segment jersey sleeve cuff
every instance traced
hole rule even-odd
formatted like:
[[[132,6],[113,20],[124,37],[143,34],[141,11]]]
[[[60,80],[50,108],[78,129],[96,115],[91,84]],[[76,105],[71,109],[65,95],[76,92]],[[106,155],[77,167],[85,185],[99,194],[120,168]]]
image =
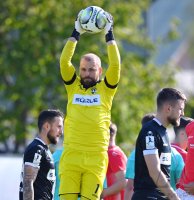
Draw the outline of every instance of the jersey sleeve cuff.
[[[25,162],[25,165],[31,166],[35,168],[40,168],[40,166],[29,162]]]
[[[150,150],[145,150],[143,151],[143,155],[147,155],[158,154],[158,149],[148,149]]]

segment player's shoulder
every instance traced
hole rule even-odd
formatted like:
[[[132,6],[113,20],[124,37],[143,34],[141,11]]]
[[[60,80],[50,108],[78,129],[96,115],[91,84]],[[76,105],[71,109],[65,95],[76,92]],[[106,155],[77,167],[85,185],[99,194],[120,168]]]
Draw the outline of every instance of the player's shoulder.
[[[47,150],[48,147],[43,143],[35,138],[27,147],[25,151],[25,155],[26,154],[34,152],[38,152],[41,153],[46,150]]]
[[[172,157],[171,167],[177,166],[175,167],[179,166],[182,166],[183,168],[184,164],[184,161],[182,156],[175,148],[171,146],[171,159]]]
[[[155,123],[154,125],[153,121],[148,121],[150,122],[145,123],[142,127],[140,131],[140,135],[144,136],[152,134],[153,135],[155,131]]]
[[[68,81],[64,81],[66,89],[67,88],[68,88],[68,92],[74,92],[75,90],[75,88],[81,88],[80,79],[81,78],[77,75],[76,70],[71,79],[71,80]],[[77,87],[78,86],[80,87]]]
[[[150,135],[158,135],[156,134],[160,131],[160,127],[162,130],[163,128],[162,124],[158,121],[157,122],[154,118],[153,120],[151,120],[143,125],[141,130],[141,134],[145,136]]]
[[[116,145],[108,149],[108,155],[112,157],[122,157],[127,156],[125,154],[119,146]]]
[[[175,157],[181,157],[182,158],[181,154],[177,151],[177,149],[171,146],[171,155]]]

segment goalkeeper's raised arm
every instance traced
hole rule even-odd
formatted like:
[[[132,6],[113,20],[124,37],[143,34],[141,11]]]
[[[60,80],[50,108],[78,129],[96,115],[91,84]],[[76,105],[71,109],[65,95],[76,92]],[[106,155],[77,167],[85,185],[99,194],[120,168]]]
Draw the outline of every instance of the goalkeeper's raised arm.
[[[81,34],[82,34],[87,31],[82,29],[79,22],[79,18],[83,10],[81,10],[78,14],[78,15],[75,21],[75,26],[71,35],[63,49],[60,59],[60,70],[62,78],[64,82],[65,83],[71,81],[76,75],[74,66],[72,64],[71,60],[73,56],[76,46],[77,42],[79,39]]]
[[[105,28],[105,39],[107,43],[108,56],[109,66],[106,72],[105,79],[105,83],[113,87],[116,87],[119,81],[120,77],[120,72],[121,66],[120,59],[120,55],[116,42],[114,38],[113,29],[113,18],[107,11],[106,14],[106,18],[107,22]]]

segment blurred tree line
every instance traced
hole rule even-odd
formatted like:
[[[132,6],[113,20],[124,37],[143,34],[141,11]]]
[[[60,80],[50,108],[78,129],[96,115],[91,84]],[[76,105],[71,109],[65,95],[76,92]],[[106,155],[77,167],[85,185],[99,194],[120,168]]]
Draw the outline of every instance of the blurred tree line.
[[[139,0],[112,0],[108,1],[80,0],[69,1],[59,0],[39,1],[41,0],[7,0],[1,2],[0,11],[0,47],[0,113],[0,140],[3,145],[6,152],[18,153],[37,132],[37,116],[42,109],[55,108],[59,108],[66,114],[67,95],[60,75],[59,66],[59,57],[66,40],[70,35],[74,27],[74,21],[78,12],[82,9],[90,5],[96,5],[101,7],[112,14],[114,18],[114,34],[120,50],[122,63],[121,79],[119,84],[118,91],[115,97],[112,110],[112,121],[118,125],[118,143],[127,153],[133,146],[140,127],[140,121],[143,115],[150,112],[155,112],[155,100],[157,92],[163,87],[169,87],[174,86],[173,68],[166,66],[157,67],[150,62],[154,51],[155,44],[152,43],[147,35],[144,17],[150,5],[151,1],[147,0],[143,1]],[[91,52],[95,53],[101,57],[103,66],[105,72],[107,65],[107,54],[106,45],[103,32],[96,34],[83,34],[77,46],[76,52],[73,58],[74,65],[78,67],[80,56],[87,52]],[[7,142],[10,137],[15,141],[11,151]]]

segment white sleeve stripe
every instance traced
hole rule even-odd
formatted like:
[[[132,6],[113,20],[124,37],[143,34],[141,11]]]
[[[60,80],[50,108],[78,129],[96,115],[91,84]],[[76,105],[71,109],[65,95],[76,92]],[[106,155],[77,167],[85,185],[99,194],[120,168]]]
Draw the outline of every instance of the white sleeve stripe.
[[[150,150],[145,150],[143,151],[143,155],[149,155],[154,154],[158,154],[158,149],[148,149]]]
[[[25,162],[25,165],[28,165],[36,168],[40,168],[40,166],[34,164],[29,162]]]

